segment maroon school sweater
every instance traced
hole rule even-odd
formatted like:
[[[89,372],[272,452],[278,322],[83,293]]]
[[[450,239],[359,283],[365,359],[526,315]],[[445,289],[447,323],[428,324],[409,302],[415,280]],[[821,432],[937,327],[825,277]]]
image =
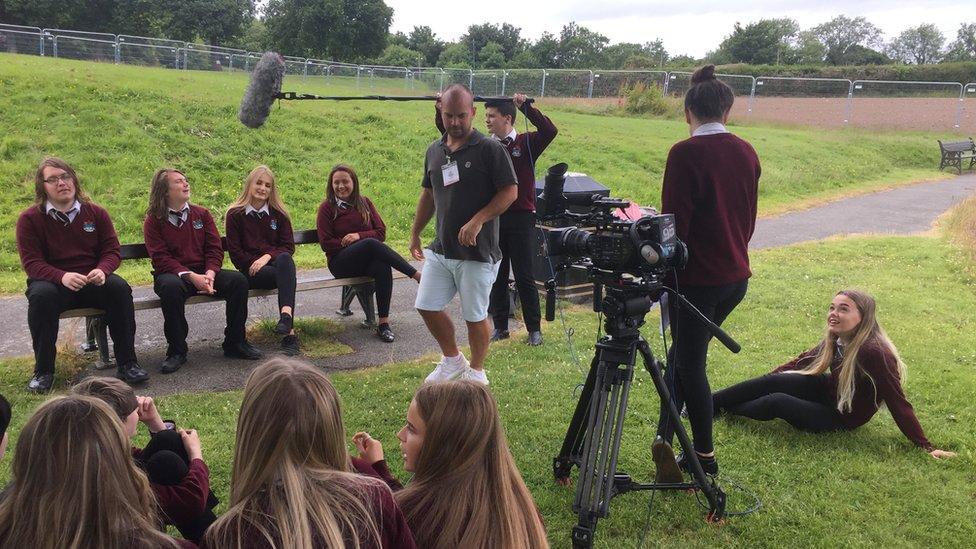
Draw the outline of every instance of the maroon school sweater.
[[[520,110],[532,125],[536,127],[537,131],[518,133],[514,141],[506,146],[516,174],[518,183],[518,195],[516,201],[511,204],[505,212],[522,211],[535,212],[536,191],[535,186],[535,164],[545,149],[556,137],[558,130],[551,120],[530,103],[523,103]],[[445,131],[440,112],[435,105],[435,124],[441,133]]]
[[[245,206],[228,211],[225,223],[225,231],[227,250],[232,262],[237,269],[246,273],[254,261],[265,254],[270,254],[272,263],[281,253],[295,254],[294,235],[289,217],[281,212],[269,207],[269,214],[260,220],[254,215],[245,215]]]
[[[219,271],[223,261],[223,252],[220,236],[211,213],[206,208],[191,204],[186,222],[179,228],[170,223],[166,214],[161,220],[151,216],[147,216],[144,223],[144,238],[155,274],[178,274],[185,271],[191,271],[201,274],[208,270]]]
[[[154,483],[150,484],[166,524],[187,524],[200,517],[206,510],[210,488],[209,469],[203,460],[194,459],[189,462],[188,473],[178,485],[165,485]],[[132,448],[132,456],[138,460],[144,450],[137,448]]]
[[[392,475],[388,468],[387,463],[383,460],[370,464],[367,460],[357,457],[352,457],[351,459],[354,469],[361,474],[377,478],[384,481],[391,490],[395,492],[403,488],[402,483]]]
[[[896,360],[889,350],[877,343],[867,342],[861,348],[857,357],[857,364],[860,370],[855,381],[855,389],[850,411],[841,413],[841,419],[848,428],[852,429],[867,423],[884,403],[888,408],[896,424],[905,436],[917,445],[930,451],[934,448],[925,436],[922,428],[916,417],[912,406],[908,401],[902,389]],[[812,363],[819,350],[819,346],[803,353],[793,360],[775,369],[772,373],[781,373],[793,370],[800,370]],[[829,392],[831,402],[837,402],[837,390],[841,359],[836,356],[826,380],[826,388]]]
[[[376,208],[368,198],[361,196],[370,213],[370,222],[366,223],[359,211],[353,206],[341,210],[327,200],[322,202],[318,210],[316,226],[320,245],[329,260],[343,248],[341,241],[344,236],[354,232],[359,233],[360,239],[374,238],[380,241],[385,241],[386,227]]]
[[[674,214],[678,238],[687,244],[690,256],[687,267],[677,273],[678,283],[696,286],[717,286],[741,281],[751,276],[747,246],[755,228],[758,187],[761,170],[758,157],[750,144],[730,133],[693,137],[675,144],[670,150],[665,169],[662,193],[662,213]]]
[[[66,226],[45,213],[43,205],[30,207],[21,213],[16,224],[16,240],[22,264],[29,280],[45,280],[59,285],[64,274],[71,272],[87,275],[92,269],[99,268],[108,276],[118,268],[121,260],[119,239],[106,209],[91,203],[82,203],[80,209],[74,220]]]

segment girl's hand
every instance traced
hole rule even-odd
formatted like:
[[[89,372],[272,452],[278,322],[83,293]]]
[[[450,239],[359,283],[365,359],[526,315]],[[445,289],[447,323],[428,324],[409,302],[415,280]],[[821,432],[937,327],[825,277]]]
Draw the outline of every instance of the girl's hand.
[[[928,452],[933,458],[938,459],[943,459],[955,457],[957,454],[954,452],[938,449],[933,449],[932,451]]]
[[[354,436],[352,440],[359,453],[359,457],[366,460],[371,464],[384,460],[384,454],[381,442],[372,438],[367,432],[357,432]]]

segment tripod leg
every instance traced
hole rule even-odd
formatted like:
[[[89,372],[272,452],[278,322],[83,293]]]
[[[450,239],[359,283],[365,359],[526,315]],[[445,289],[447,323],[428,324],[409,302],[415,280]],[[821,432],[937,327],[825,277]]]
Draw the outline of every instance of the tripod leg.
[[[660,397],[664,403],[671,422],[675,427],[675,434],[690,464],[695,481],[705,494],[709,502],[711,510],[708,519],[716,521],[721,520],[725,513],[725,493],[704,473],[693,445],[680,419],[680,415],[674,404],[663,378],[658,361],[654,358],[647,341],[641,340],[638,344],[638,349],[642,356],[646,370],[650,373]]]
[[[597,357],[594,356],[585,382],[559,454],[553,461],[554,476],[557,481],[569,479],[571,469],[574,464],[579,466],[579,460],[586,431],[586,421],[591,401],[597,368]]]

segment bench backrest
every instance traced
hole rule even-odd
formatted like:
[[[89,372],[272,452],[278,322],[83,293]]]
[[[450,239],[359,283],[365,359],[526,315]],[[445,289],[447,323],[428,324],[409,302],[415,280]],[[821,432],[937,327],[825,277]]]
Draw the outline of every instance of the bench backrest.
[[[968,141],[944,142],[938,140],[941,150],[945,152],[961,152],[976,151],[976,144],[971,137]]]
[[[121,246],[121,259],[125,260],[132,259],[145,259],[149,257],[148,252],[144,243],[137,243],[133,244],[126,244]],[[296,231],[294,234],[295,245],[315,243],[318,244],[318,237],[315,229]],[[226,238],[222,236],[221,241],[222,248],[226,251]]]

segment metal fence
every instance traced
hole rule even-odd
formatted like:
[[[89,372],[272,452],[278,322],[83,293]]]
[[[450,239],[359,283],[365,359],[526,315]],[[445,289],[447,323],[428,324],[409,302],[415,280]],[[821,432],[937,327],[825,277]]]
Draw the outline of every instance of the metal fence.
[[[976,83],[881,81],[718,74],[719,79],[731,86],[737,97],[733,110],[734,117],[793,124],[931,129],[962,128],[976,130]],[[302,82],[319,82],[359,93],[402,95],[428,95],[457,82],[469,86],[475,94],[484,96],[511,95],[517,92],[542,97],[598,99],[619,97],[637,85],[660,88],[662,96],[679,99],[690,86],[691,73],[682,71],[554,69],[518,69],[474,70],[459,68],[375,66],[284,56],[288,86],[300,78]],[[0,52],[186,70],[250,72],[262,53],[157,38],[0,24]]]

